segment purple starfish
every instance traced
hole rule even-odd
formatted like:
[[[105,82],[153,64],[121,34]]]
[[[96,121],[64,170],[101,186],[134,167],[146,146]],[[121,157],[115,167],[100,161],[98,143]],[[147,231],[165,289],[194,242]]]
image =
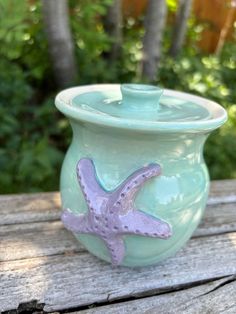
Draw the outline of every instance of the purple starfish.
[[[92,234],[100,237],[104,241],[111,256],[112,265],[119,265],[123,260],[125,253],[125,248],[123,235],[128,234],[133,234],[157,238],[166,239],[171,236],[171,226],[166,222],[156,218],[134,208],[134,199],[141,186],[150,178],[160,175],[161,169],[158,164],[150,164],[137,170],[122,183],[113,191],[106,192],[98,182],[93,161],[87,158],[82,158],[77,165],[77,176],[89,210],[86,214],[76,215],[72,213],[68,208],[64,210],[61,217],[65,227],[75,233],[82,234]]]

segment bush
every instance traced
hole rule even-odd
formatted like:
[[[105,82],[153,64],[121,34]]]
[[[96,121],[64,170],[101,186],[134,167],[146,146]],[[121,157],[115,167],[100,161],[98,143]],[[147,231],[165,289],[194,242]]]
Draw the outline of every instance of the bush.
[[[236,90],[233,86],[236,79],[236,47],[228,43],[223,51],[221,57],[198,55],[183,55],[175,60],[167,59],[162,63],[158,79],[159,83],[167,88],[179,90],[192,93],[216,101],[226,108],[229,118],[227,123],[222,127],[213,133],[209,138],[205,146],[205,158],[210,171],[210,175],[212,179],[236,178],[236,105],[235,101],[236,97]]]
[[[53,99],[46,101],[39,107],[32,102],[32,90],[27,82],[24,74],[20,68],[16,65],[8,62],[0,62],[0,109],[1,131],[0,140],[1,144],[0,153],[0,166],[1,170],[0,175],[0,185],[1,193],[11,193],[16,192],[57,189],[58,183],[58,175],[63,156],[63,145],[59,145],[61,138],[61,133],[67,125],[63,118],[59,118],[53,104]],[[66,138],[63,142],[66,144]]]
[[[39,0],[22,2],[15,0],[8,1],[0,0],[0,110],[1,128],[0,139],[1,143],[0,152],[0,193],[7,193],[58,190],[60,168],[62,160],[71,138],[71,130],[67,120],[54,108],[54,97],[57,92],[54,85],[51,65],[41,18],[41,4]],[[205,147],[205,153],[206,161],[209,167],[211,179],[236,178],[236,91],[235,87],[236,77],[236,47],[230,44],[226,45],[220,58],[201,54],[194,48],[197,40],[194,21],[192,19],[188,36],[188,43],[179,57],[175,60],[170,59],[166,54],[170,41],[170,30],[166,30],[164,45],[163,58],[157,78],[156,83],[165,87],[192,93],[215,100],[221,104],[227,109],[229,116],[228,123],[211,135]],[[76,54],[79,67],[79,80],[78,84],[112,82],[141,82],[139,66],[141,54],[141,38],[143,34],[142,22],[129,18],[125,21],[124,32],[123,54],[121,58],[111,66],[104,57],[104,53],[110,50],[111,41],[105,33],[101,21],[110,0],[78,1],[70,0],[71,21],[76,48]]]

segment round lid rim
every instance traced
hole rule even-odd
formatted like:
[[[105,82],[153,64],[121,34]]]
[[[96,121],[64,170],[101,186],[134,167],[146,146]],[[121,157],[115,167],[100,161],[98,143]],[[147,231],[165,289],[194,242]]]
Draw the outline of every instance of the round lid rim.
[[[55,97],[55,104],[58,110],[70,118],[98,125],[129,130],[156,132],[184,132],[191,131],[195,132],[210,131],[220,127],[227,119],[227,112],[221,105],[209,99],[183,92],[168,89],[164,89],[164,95],[169,96],[174,96],[184,100],[187,100],[195,103],[209,110],[211,114],[215,113],[216,116],[207,120],[196,120],[184,122],[180,121],[176,122],[172,121],[168,122],[141,120],[99,115],[93,113],[71,105],[71,102],[74,97],[87,92],[111,89],[120,88],[120,84],[98,84],[94,85],[88,85],[73,87],[62,91]]]

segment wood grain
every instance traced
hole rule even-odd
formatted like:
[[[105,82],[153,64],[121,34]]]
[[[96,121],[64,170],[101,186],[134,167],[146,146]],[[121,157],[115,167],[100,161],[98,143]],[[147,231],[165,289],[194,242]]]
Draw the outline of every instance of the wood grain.
[[[219,204],[212,206],[207,206],[204,216],[197,230],[195,231],[194,236],[204,236],[218,234],[228,232],[236,231],[236,202],[234,203]]]
[[[48,256],[58,254],[69,254],[72,252],[79,252],[84,250],[82,246],[76,240],[71,233],[67,231],[59,220],[52,220],[50,221],[31,222],[18,224],[2,225],[0,228],[0,261],[6,261],[43,256]],[[202,222],[192,237],[201,236],[206,236],[210,235],[236,231],[236,203],[226,203],[207,207]]]
[[[211,181],[210,192],[208,203],[214,203],[212,204],[218,203],[231,202],[232,197],[235,201],[236,193],[236,180],[214,180],[216,181]]]
[[[32,258],[42,256],[46,256],[62,254],[70,254],[74,252],[78,252],[84,250],[82,247],[72,234],[65,229],[60,221],[53,221],[49,222],[45,222],[22,224],[18,225],[2,226],[0,229],[0,262],[14,260]]]
[[[0,263],[0,309],[5,311],[17,308],[20,303],[35,300],[44,304],[44,311],[53,311],[74,308],[95,303],[110,301],[131,297],[157,294],[166,291],[171,291],[201,282],[235,274],[236,270],[236,232],[213,236],[195,238],[189,241],[188,245],[175,256],[157,266],[135,269],[129,269],[124,267],[112,268],[109,264],[102,262],[85,252],[68,255],[59,255]]]
[[[16,195],[4,195],[0,196],[0,225],[9,224],[18,224],[22,223],[46,221],[58,220],[60,216],[60,197],[58,192],[51,192],[47,193],[26,194]],[[232,198],[235,199],[236,195],[236,180],[221,180],[217,181],[213,181],[211,184],[211,188],[210,195],[209,199],[210,203],[216,204],[223,203],[231,203]]]
[[[195,287],[156,296],[137,299],[137,300],[102,306],[75,312],[72,314],[134,314],[132,313],[141,314],[157,314],[170,314],[183,313],[187,314],[206,313],[228,313],[236,314],[236,303],[235,298],[236,284],[235,277],[230,276],[222,279],[199,285]]]
[[[4,195],[0,196],[0,225],[11,224],[29,223],[33,222],[46,221],[58,220],[60,216],[60,197],[58,192],[54,192],[52,193],[39,193],[33,194],[11,195]]]
[[[87,310],[88,313],[136,313],[148,311],[152,313],[171,313],[171,307],[174,301],[175,313],[203,313],[213,308],[213,313],[235,313],[235,282],[234,277],[228,277],[236,274],[236,179],[212,182],[209,201],[203,221],[188,244],[175,256],[156,266],[136,269],[120,268],[113,268],[108,264],[98,260],[83,249],[69,232],[65,230],[59,220],[60,212],[60,200],[58,192],[48,193],[0,196],[0,311],[16,310],[19,304],[35,301],[40,304],[45,311],[55,311],[75,309],[96,303],[101,305],[107,302],[119,300],[118,303]],[[125,302],[127,299],[137,297],[141,299]],[[174,290],[185,289],[182,291]]]

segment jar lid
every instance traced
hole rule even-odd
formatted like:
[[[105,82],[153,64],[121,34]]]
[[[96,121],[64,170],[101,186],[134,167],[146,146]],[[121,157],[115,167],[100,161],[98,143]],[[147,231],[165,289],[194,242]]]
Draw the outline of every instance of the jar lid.
[[[181,131],[210,131],[220,126],[226,121],[227,117],[226,111],[219,105],[212,101],[194,95],[168,90],[164,90],[153,85],[135,84],[126,84],[120,85],[116,84],[102,85],[94,85],[77,87],[63,91],[56,96],[56,105],[60,111],[69,117],[97,124],[128,129],[164,132]]]

